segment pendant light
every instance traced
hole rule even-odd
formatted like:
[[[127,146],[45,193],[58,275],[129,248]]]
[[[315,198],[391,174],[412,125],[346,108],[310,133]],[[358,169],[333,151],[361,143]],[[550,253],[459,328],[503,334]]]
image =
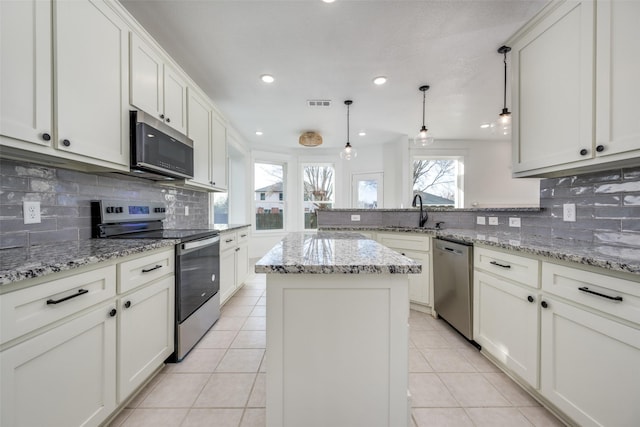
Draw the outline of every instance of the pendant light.
[[[423,103],[422,116],[423,120],[422,122],[422,126],[418,134],[414,140],[414,145],[421,147],[425,147],[430,145],[434,143],[434,138],[428,135],[428,130],[425,125],[425,113],[426,95],[426,91],[431,87],[427,85],[419,86],[419,90],[423,93]]]
[[[345,160],[349,160],[353,159],[357,157],[357,152],[351,145],[349,141],[349,131],[350,105],[354,102],[351,100],[345,100],[344,103],[347,107],[347,141],[345,146],[343,150],[341,150],[340,155],[341,159]]]
[[[511,113],[506,106],[507,75],[507,53],[512,49],[507,46],[502,46],[496,51],[499,53],[504,55],[504,100],[502,112],[500,113],[499,124],[502,131],[505,135],[509,132],[510,128],[511,120]]]

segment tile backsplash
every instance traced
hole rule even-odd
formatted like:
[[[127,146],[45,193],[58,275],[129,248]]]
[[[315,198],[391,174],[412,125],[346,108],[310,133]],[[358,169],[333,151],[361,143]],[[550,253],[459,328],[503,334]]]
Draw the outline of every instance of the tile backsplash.
[[[115,174],[92,174],[4,159],[0,159],[0,248],[18,247],[57,241],[73,241],[91,238],[91,216],[90,201],[96,199],[115,199],[163,202],[167,205],[167,217],[164,227],[173,228],[195,228],[208,225],[208,193],[160,185],[152,181]],[[40,201],[42,222],[38,224],[23,224],[23,204],[24,200]],[[189,206],[189,215],[185,216],[185,206]]]
[[[506,211],[477,209],[455,210],[429,210],[429,220],[425,226],[434,227],[436,222],[444,221],[443,228],[471,228],[481,232],[502,231],[518,232],[522,235],[533,235],[597,243],[607,243],[634,246],[640,246],[640,167],[636,167],[540,180],[540,211],[523,210],[519,211],[510,210]],[[414,209],[403,210],[357,211],[353,210],[321,212],[318,217],[320,226],[417,226],[419,213]],[[576,204],[576,222],[568,222],[563,220],[563,204]],[[511,217],[518,217],[521,221],[521,228],[508,226]],[[353,214],[360,214],[361,220],[355,223],[349,218]],[[476,220],[479,215],[485,218],[486,225],[478,225]],[[489,225],[489,217],[497,217],[498,225]]]

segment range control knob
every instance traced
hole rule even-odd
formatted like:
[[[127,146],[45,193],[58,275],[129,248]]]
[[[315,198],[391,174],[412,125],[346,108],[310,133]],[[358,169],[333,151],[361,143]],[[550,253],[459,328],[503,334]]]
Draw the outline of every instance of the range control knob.
[[[115,210],[116,213],[123,213],[123,207],[116,207]]]
[[[114,212],[114,208],[112,207],[106,207],[105,211],[107,212],[105,213],[112,213]]]

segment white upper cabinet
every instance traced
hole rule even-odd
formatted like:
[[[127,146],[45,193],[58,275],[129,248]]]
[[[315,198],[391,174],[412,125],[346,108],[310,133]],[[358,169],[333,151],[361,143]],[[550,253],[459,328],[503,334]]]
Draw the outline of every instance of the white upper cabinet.
[[[579,170],[587,171],[640,163],[640,122],[637,118],[635,103],[640,95],[640,44],[640,26],[637,19],[640,14],[640,2],[630,1],[584,1],[552,2],[548,8],[512,40],[513,158],[513,169],[515,177],[560,175]]]
[[[223,118],[214,113],[212,127],[212,153],[213,157],[212,162],[212,185],[219,189],[226,190],[228,186],[227,177],[227,165],[228,161],[227,142],[227,128],[226,123]]]
[[[514,173],[579,161],[583,156],[580,151],[586,148],[588,156],[591,152],[593,109],[593,2],[566,2],[545,17],[513,44],[512,50],[513,100],[513,137]]]
[[[4,136],[44,146],[51,146],[53,133],[52,116],[52,62],[51,29],[52,7],[51,3],[37,0],[23,1],[0,1],[0,93],[0,132]]]
[[[640,123],[637,104],[640,94],[640,1],[598,1],[597,6],[597,28],[596,47],[598,59],[596,73],[596,150],[600,146],[602,151],[596,151],[596,156],[606,156],[640,149]]]
[[[163,56],[134,33],[131,33],[130,51],[131,55],[131,81],[130,104],[154,116],[181,133],[187,134],[187,80],[165,62]]]
[[[129,119],[127,111],[127,91],[129,86],[127,45],[128,27],[115,11],[102,0],[84,1],[59,1],[54,3],[55,11],[54,29],[55,35],[55,101],[58,129],[56,147],[61,150],[125,165],[129,164]]]
[[[189,180],[190,184],[197,186],[212,187],[211,173],[212,151],[212,108],[205,98],[201,96],[191,88],[188,92],[188,136],[193,140],[194,150],[194,175],[193,179]]]

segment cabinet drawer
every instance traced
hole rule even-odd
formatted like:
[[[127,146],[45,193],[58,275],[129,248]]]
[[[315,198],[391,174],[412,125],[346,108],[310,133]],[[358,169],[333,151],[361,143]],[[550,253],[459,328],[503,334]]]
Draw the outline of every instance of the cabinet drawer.
[[[243,243],[248,242],[249,238],[249,232],[248,228],[246,229],[241,229],[241,230],[237,232],[237,243],[239,244]],[[223,238],[225,237],[224,235]]]
[[[0,342],[3,343],[69,316],[96,304],[114,297],[116,293],[116,266],[112,265],[61,279],[48,282],[6,294],[0,296],[1,323],[0,330]]]
[[[474,268],[482,269],[498,276],[535,288],[539,288],[539,261],[537,260],[516,255],[509,254],[479,247],[474,247]]]
[[[542,267],[542,289],[546,292],[560,296],[603,312],[635,323],[640,325],[640,283],[610,276],[551,263],[543,262]]]
[[[395,248],[401,248],[410,250],[425,251],[430,251],[430,237],[426,235],[417,233],[395,234],[378,233],[378,241],[385,246]]]
[[[233,233],[229,233],[221,234],[220,239],[220,251],[224,251],[231,248],[235,247],[237,244],[238,237],[236,232],[231,232]]]
[[[118,292],[123,293],[135,288],[141,286],[161,277],[174,272],[175,266],[175,261],[174,250],[168,250],[163,252],[141,257],[118,264]]]

